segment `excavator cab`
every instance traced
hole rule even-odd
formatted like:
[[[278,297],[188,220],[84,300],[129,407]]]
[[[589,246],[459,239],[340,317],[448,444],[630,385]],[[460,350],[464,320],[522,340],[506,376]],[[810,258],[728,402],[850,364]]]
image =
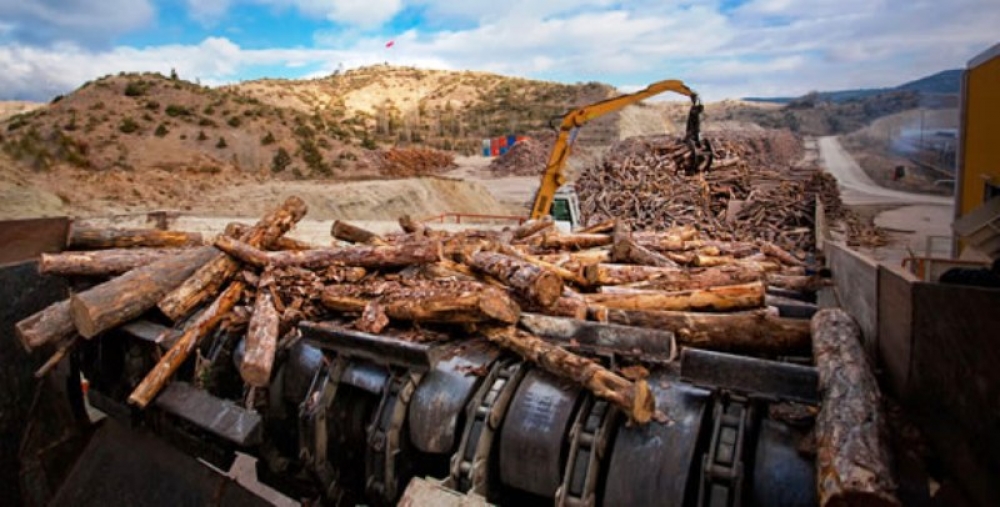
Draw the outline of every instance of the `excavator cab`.
[[[565,185],[557,190],[554,196],[549,214],[553,219],[556,226],[560,232],[568,233],[577,228],[582,223],[579,203],[579,199],[572,185]]]

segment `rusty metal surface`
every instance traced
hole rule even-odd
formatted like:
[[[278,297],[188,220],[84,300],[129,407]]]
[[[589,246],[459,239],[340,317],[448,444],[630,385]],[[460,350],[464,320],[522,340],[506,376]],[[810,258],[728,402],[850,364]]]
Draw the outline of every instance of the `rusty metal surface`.
[[[815,463],[798,450],[799,442],[806,435],[797,435],[792,428],[769,419],[765,419],[761,422],[753,470],[752,498],[754,505],[767,506],[800,507],[814,507],[818,501],[816,490]]]
[[[608,464],[608,471],[602,505],[628,506],[648,505],[683,506],[685,500],[699,435],[709,397],[708,392],[673,380],[661,375],[650,376],[649,384],[655,395],[657,408],[665,412],[670,421],[666,424],[654,422],[641,426],[620,425]]]
[[[572,341],[575,346],[611,351],[627,355],[633,355],[639,350],[644,359],[670,360],[673,354],[674,334],[669,331],[665,331],[613,324],[580,321],[576,319],[564,318],[533,314],[523,314],[520,321],[529,331],[544,337],[568,343]]]
[[[389,377],[389,371],[384,367],[365,362],[348,362],[340,379],[341,383],[353,386],[376,395],[381,395]]]
[[[107,419],[96,432],[64,484],[49,505],[53,506],[96,507],[119,505],[135,507],[190,506],[218,506],[267,507],[269,503],[248,491],[232,479],[221,475],[148,433],[127,429]]]
[[[321,349],[333,351],[346,356],[364,359],[380,364],[397,366],[426,371],[442,357],[442,348],[426,344],[410,342],[383,336],[349,330],[336,326],[323,323],[303,322],[299,326],[307,343]]]
[[[173,382],[167,386],[154,402],[157,407],[189,422],[202,429],[237,445],[245,447],[260,443],[262,435],[262,423],[260,414],[246,410],[230,401],[217,398],[206,391],[195,387],[185,382]]]
[[[410,438],[415,447],[422,452],[436,454],[451,453],[457,444],[457,427],[459,417],[482,378],[474,374],[475,370],[493,362],[499,354],[498,349],[477,344],[464,344],[456,348],[452,356],[439,362],[426,374],[414,393],[409,410],[409,432]]]
[[[0,221],[0,266],[11,263],[35,260],[43,252],[49,253],[62,251],[65,247],[71,220],[65,217],[57,218],[47,218]]]
[[[699,386],[727,389],[750,396],[775,400],[783,400],[814,404],[819,404],[818,377],[815,368],[805,366],[698,349],[685,348],[681,355],[681,375],[683,380]]]
[[[580,390],[577,386],[557,378],[541,370],[531,370],[521,383],[514,397],[502,427],[499,454],[500,479],[505,485],[545,497],[554,497],[562,481],[563,461],[563,451],[570,425],[579,406]]]
[[[314,378],[324,363],[323,352],[319,349],[300,341],[291,347],[287,358],[281,366],[282,394],[285,400],[296,405],[304,400]]]

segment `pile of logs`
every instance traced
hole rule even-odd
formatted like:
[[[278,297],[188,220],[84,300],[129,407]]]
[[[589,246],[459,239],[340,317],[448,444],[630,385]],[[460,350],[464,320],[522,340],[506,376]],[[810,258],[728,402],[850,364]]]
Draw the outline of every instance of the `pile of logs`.
[[[493,159],[488,167],[492,175],[499,177],[516,176],[539,176],[545,168],[556,138],[555,132],[549,131],[542,131],[533,134],[518,142],[505,153]]]
[[[808,321],[781,318],[764,306],[766,286],[798,291],[814,291],[821,282],[809,276],[800,260],[774,243],[703,239],[694,227],[677,227],[654,232],[632,232],[625,223],[609,221],[575,234],[559,233],[550,220],[530,221],[515,228],[446,233],[403,218],[400,233],[381,236],[338,220],[330,233],[339,241],[332,247],[313,246],[282,237],[307,212],[304,202],[292,197],[253,226],[231,223],[225,233],[204,246],[197,236],[158,230],[74,232],[73,237],[98,237],[104,240],[69,245],[93,249],[43,255],[39,265],[42,273],[105,280],[18,323],[16,332],[28,349],[54,350],[53,363],[78,344],[143,316],[173,324],[171,346],[128,398],[134,405],[145,408],[205,339],[218,328],[245,335],[246,352],[240,372],[248,388],[268,385],[276,352],[303,320],[326,321],[365,332],[430,342],[479,334],[558,375],[569,378],[618,405],[637,423],[648,422],[655,414],[648,387],[518,327],[522,311],[673,331],[679,343],[714,349],[768,355],[809,354],[810,336]]]
[[[814,224],[817,197],[827,204],[827,210],[841,211],[835,182],[818,170],[771,162],[794,156],[795,150],[787,148],[769,156],[762,156],[755,145],[765,141],[730,140],[725,137],[711,140],[713,162],[707,170],[697,170],[692,162],[699,155],[680,139],[668,135],[626,139],[611,148],[601,163],[584,171],[575,183],[585,222],[594,223],[610,219],[622,220],[638,230],[656,230],[685,225],[696,225],[707,237],[727,241],[770,241],[802,257],[815,249]],[[766,142],[788,144],[788,140],[770,140]]]
[[[373,152],[370,156],[369,162],[384,176],[396,178],[400,178],[437,175],[455,167],[454,155],[448,152],[429,148],[399,148],[395,147],[388,150]]]

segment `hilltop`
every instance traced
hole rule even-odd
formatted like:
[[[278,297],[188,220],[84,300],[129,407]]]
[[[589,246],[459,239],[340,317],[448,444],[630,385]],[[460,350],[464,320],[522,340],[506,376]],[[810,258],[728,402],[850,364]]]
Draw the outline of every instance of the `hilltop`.
[[[375,144],[414,143],[467,154],[477,153],[482,139],[487,137],[529,132],[548,127],[550,119],[560,116],[573,107],[591,103],[614,95],[618,92],[609,85],[598,83],[565,84],[470,71],[447,71],[378,65],[355,69],[321,78],[306,80],[287,80],[267,79],[247,82],[222,88],[276,107],[288,108],[337,124],[335,135],[342,140],[369,140]],[[608,132],[617,128],[617,115],[610,115],[591,124],[585,134],[604,145],[618,140]]]
[[[962,69],[951,69],[939,72],[892,87],[878,88],[853,89],[834,91],[822,91],[812,92],[802,97],[750,97],[743,99],[752,102],[766,102],[784,104],[792,103],[807,97],[826,102],[841,103],[860,100],[881,95],[891,95],[895,92],[911,92],[921,95],[955,95],[960,94]]]

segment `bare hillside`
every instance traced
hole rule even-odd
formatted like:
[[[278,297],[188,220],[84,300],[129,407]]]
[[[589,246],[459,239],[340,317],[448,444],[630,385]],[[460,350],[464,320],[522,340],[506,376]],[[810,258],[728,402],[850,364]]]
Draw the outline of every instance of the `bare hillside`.
[[[379,65],[361,68],[314,80],[257,80],[227,87],[233,92],[274,106],[291,108],[338,125],[335,131],[340,140],[359,142],[369,140],[378,144],[414,143],[470,154],[478,152],[481,139],[492,136],[522,133],[546,127],[552,117],[561,115],[571,108],[604,99],[617,93],[612,87],[600,83],[566,84],[503,76],[484,72],[429,70]],[[585,134],[599,144],[609,144],[617,140],[617,115],[611,115],[593,123]]]

